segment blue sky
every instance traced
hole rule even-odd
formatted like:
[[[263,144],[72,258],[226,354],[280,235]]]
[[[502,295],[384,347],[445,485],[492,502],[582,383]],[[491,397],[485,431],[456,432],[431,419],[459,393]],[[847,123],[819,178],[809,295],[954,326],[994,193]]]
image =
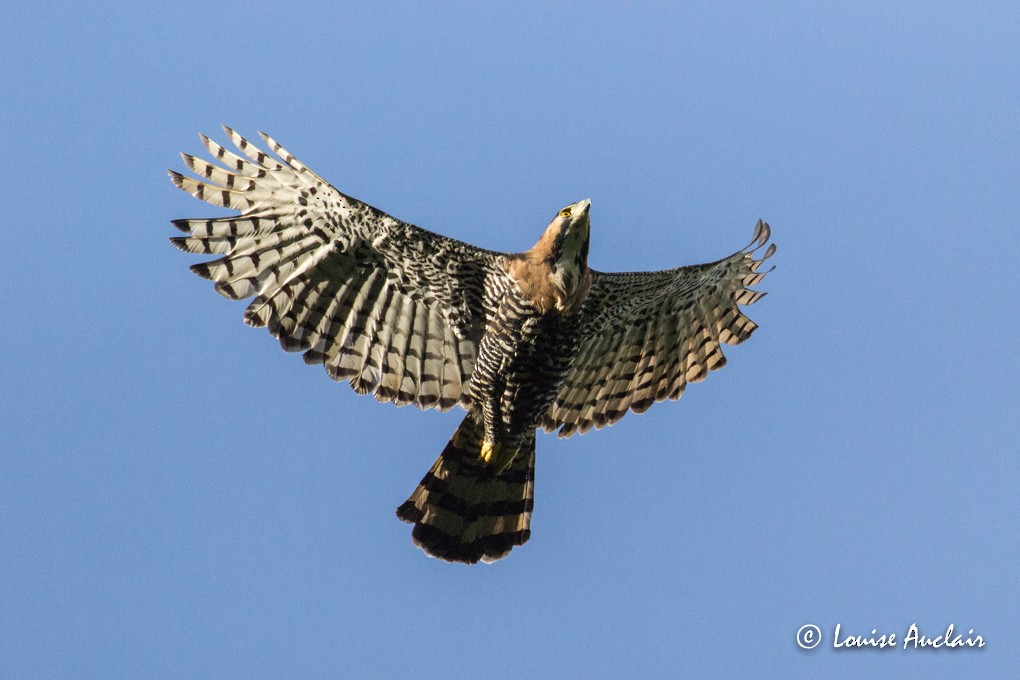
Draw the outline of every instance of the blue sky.
[[[173,9],[46,3],[6,5],[0,32],[0,118],[3,122],[0,372],[0,676],[13,678],[264,677],[678,677],[996,677],[1014,672],[1020,658],[1018,390],[1016,224],[1020,154],[1020,14],[1013,3],[703,3],[699,6],[590,3],[445,3],[440,11],[413,4],[175,4]],[[765,298],[748,312],[762,327],[751,341],[728,351],[729,365],[683,396],[603,431],[563,441],[540,436],[533,539],[497,565],[466,567],[427,559],[394,515],[462,417],[379,404],[337,384],[241,322],[242,305],[220,299],[168,242],[171,219],[216,213],[170,185],[165,168],[182,169],[177,151],[200,152],[199,129],[222,141],[221,122],[249,135],[264,129],[340,189],[407,221],[493,249],[527,249],[558,207],[586,197],[593,199],[591,265],[609,271],[654,269],[717,259],[746,245],[758,216],[770,221],[779,249]],[[904,634],[912,622],[933,636],[952,624],[985,637],[981,651],[833,650],[832,630]],[[794,635],[806,623],[818,624],[826,638],[813,652],[798,649]]]

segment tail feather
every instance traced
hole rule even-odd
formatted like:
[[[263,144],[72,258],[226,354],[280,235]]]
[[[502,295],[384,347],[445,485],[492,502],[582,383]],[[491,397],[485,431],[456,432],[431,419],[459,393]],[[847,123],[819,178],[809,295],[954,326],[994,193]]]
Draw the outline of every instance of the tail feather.
[[[495,467],[480,460],[482,429],[473,416],[468,415],[432,467],[406,502],[397,509],[397,515],[403,521],[415,524],[412,534],[413,541],[429,555],[448,561],[471,563],[496,561],[507,555],[513,547],[524,544],[530,537],[530,524],[534,495],[535,437],[533,432],[525,441],[518,455],[507,469],[497,474]]]

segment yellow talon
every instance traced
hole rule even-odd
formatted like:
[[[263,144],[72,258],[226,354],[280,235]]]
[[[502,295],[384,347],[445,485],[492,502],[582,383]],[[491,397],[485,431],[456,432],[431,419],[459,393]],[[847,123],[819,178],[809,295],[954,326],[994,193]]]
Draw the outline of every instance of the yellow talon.
[[[483,440],[482,444],[479,459],[486,463],[494,466],[496,474],[500,474],[508,468],[516,457],[517,451],[505,447],[499,443],[491,443]]]

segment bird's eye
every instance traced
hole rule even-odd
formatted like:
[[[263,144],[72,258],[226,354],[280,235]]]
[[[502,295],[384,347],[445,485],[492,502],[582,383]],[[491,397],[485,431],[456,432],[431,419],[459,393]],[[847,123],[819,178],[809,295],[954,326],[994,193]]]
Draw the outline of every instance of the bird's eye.
[[[568,207],[561,210],[559,214],[560,217],[566,219],[570,218],[570,217],[572,213],[571,208]]]

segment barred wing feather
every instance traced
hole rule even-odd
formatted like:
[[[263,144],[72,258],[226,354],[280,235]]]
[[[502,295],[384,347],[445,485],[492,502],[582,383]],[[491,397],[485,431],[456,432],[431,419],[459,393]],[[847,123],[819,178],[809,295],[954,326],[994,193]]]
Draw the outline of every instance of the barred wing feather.
[[[720,343],[737,344],[747,339],[757,327],[737,306],[755,303],[764,293],[748,289],[761,281],[768,272],[759,270],[763,262],[776,251],[771,244],[757,260],[755,254],[770,238],[769,225],[759,220],[750,246],[717,262],[654,272],[610,273],[595,272],[590,296],[585,303],[581,345],[576,360],[541,426],[548,432],[558,429],[560,438],[615,423],[629,411],[644,412],[653,402],[680,397],[688,383],[700,381],[726,363]]]
[[[213,205],[240,211],[238,216],[173,221],[187,236],[170,239],[176,247],[191,253],[222,255],[219,259],[191,266],[194,273],[216,282],[215,289],[230,300],[254,297],[244,313],[248,325],[266,327],[286,351],[303,351],[306,363],[323,365],[332,379],[349,381],[358,393],[372,393],[378,400],[443,410],[468,404],[468,386],[485,320],[482,304],[486,278],[500,274],[501,255],[409,225],[334,189],[266,134],[259,133],[276,157],[261,150],[229,128],[224,128],[241,156],[202,135],[203,142],[216,164],[182,153],[183,161],[201,180],[168,171],[176,186]]]

